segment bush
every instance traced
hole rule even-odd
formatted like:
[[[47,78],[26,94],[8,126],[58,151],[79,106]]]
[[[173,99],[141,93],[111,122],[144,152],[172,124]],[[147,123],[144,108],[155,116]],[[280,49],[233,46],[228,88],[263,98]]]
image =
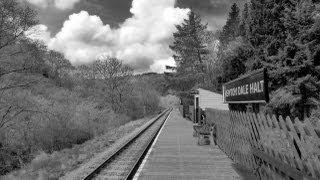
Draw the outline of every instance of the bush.
[[[320,124],[320,107],[316,108],[318,109],[313,110],[311,114],[310,121],[311,121],[313,125]]]
[[[160,98],[160,104],[159,102],[160,107],[164,108],[177,107],[179,106],[179,100],[180,102],[179,98],[173,95],[169,95],[171,94],[168,95]]]
[[[55,157],[44,152],[42,152],[34,158],[31,162],[30,164],[32,169],[35,171],[50,169],[55,169],[59,166],[61,165],[59,159]]]
[[[159,110],[160,94],[154,88],[149,86],[147,83],[141,82],[136,82],[135,85],[133,92],[133,96],[127,101],[126,106],[127,115],[133,119],[137,119],[143,117],[147,115],[151,115]]]
[[[0,170],[1,174],[6,173],[20,167],[24,163],[29,161],[33,158],[33,154],[38,151],[43,151],[49,153],[66,148],[70,148],[75,144],[80,144],[88,140],[97,135],[103,134],[113,127],[116,127],[129,121],[128,117],[116,115],[113,111],[106,107],[102,108],[98,107],[98,104],[88,99],[79,98],[78,94],[74,92],[53,86],[40,83],[38,88],[33,86],[30,90],[17,89],[5,92],[0,100],[1,107],[11,107],[9,106],[19,107],[23,111],[6,124],[6,126],[0,127],[0,162],[1,166]],[[1,118],[6,113],[4,109],[0,109],[0,114]]]
[[[141,80],[130,77],[131,79],[127,90],[122,92],[119,104],[121,112],[115,111],[114,106],[109,102],[104,90],[105,86],[101,81],[97,80],[88,87],[78,82],[75,87],[66,85],[58,86],[56,81],[48,79],[38,75],[22,74],[17,73],[0,77],[1,78],[0,85],[20,82],[36,81],[32,85],[24,87],[20,87],[0,92],[0,118],[4,117],[8,109],[13,110],[8,117],[8,122],[3,126],[0,124],[0,174],[4,174],[19,168],[26,163],[30,162],[38,152],[44,152],[31,162],[36,170],[42,171],[40,167],[55,166],[52,156],[49,153],[72,147],[77,144],[81,144],[92,138],[103,134],[132,120],[138,119],[158,112],[160,95],[152,86]],[[70,77],[66,79],[71,82],[72,78]],[[44,177],[47,171],[43,171]],[[0,119],[1,124],[4,119]]]
[[[133,96],[129,98],[126,104],[126,113],[129,117],[133,119],[137,119],[141,117],[145,114],[145,109],[144,109],[142,100],[137,96]]]

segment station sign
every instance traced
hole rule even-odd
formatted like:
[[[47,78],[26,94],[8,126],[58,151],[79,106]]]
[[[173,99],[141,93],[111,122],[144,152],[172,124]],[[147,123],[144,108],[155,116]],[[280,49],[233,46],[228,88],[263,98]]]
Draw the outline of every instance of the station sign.
[[[224,103],[266,103],[269,101],[268,82],[267,72],[266,69],[262,69],[264,70],[259,70],[234,80],[223,85],[223,95]]]

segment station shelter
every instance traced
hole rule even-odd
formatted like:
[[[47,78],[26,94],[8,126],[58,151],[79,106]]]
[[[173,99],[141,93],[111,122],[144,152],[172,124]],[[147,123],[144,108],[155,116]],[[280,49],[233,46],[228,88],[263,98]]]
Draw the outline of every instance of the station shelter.
[[[223,98],[222,94],[221,94],[207,90],[200,88],[198,89],[197,90],[197,94],[194,95],[194,122],[197,123],[201,118],[201,111],[203,111],[207,108],[210,108],[220,110],[229,110],[228,104],[226,104],[223,102]]]

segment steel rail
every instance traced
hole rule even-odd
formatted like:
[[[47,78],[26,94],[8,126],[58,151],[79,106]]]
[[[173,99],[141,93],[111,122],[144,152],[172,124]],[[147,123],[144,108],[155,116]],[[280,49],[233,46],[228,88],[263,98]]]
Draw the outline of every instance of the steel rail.
[[[152,123],[151,123],[143,129],[136,135],[132,137],[107,158],[107,160],[105,161],[94,170],[88,175],[83,179],[85,180],[89,180],[93,179],[97,175],[114,159],[129,146],[139,137],[147,130],[153,125],[161,118],[166,115],[168,116],[172,109],[167,109],[164,111],[155,118]],[[135,166],[139,166],[139,162],[141,162],[140,158],[141,159],[143,160],[145,154],[144,151],[148,151],[148,148],[150,148],[150,143],[152,144],[156,136],[163,125],[165,123],[162,123],[159,129],[154,133],[154,137],[150,138],[151,139],[146,146],[143,152],[144,153],[141,153],[134,165],[127,176],[127,180],[129,177],[129,180],[132,175],[133,172],[134,174],[138,167]],[[166,121],[165,119],[164,122]]]
[[[133,179],[136,173],[139,169],[139,168],[145,157],[151,147],[157,136],[160,132],[161,129],[165,123],[170,114],[170,113],[172,110],[171,108],[166,118],[162,123],[158,129],[153,135],[148,142],[144,149],[139,156],[139,157],[132,168],[129,173],[126,177],[126,178],[124,179],[129,180]]]

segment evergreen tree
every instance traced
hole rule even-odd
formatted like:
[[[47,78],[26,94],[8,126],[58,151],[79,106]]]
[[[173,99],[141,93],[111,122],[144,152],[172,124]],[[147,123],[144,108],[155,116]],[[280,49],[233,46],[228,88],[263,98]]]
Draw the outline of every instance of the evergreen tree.
[[[279,49],[283,48],[286,40],[286,28],[284,24],[283,20],[285,16],[285,9],[294,7],[295,0],[284,0],[280,1],[278,0],[251,0],[249,27],[248,40],[255,50],[253,58],[249,60],[247,65],[248,69],[253,70],[258,69],[263,67],[265,62],[268,62],[268,58],[277,55]]]
[[[202,25],[200,16],[193,12],[189,12],[189,18],[184,20],[182,24],[176,26],[177,32],[173,34],[174,40],[173,44],[169,48],[175,52],[174,58],[177,64],[177,73],[203,73],[204,70],[203,65],[204,57],[208,52],[205,45],[203,41],[203,37],[206,29],[207,29],[207,25]]]
[[[230,50],[225,52],[225,55],[224,62],[222,66],[223,71],[222,82],[224,83],[232,80],[235,79],[246,72],[245,61],[246,63],[247,58],[251,56],[252,55],[252,51],[251,47],[246,44],[239,39],[238,41],[235,41],[227,46],[232,49]]]
[[[276,113],[286,115],[299,116],[302,120],[305,116],[310,114],[310,110],[314,109],[320,105],[320,65],[319,61],[320,49],[320,23],[319,10],[316,9],[316,4],[309,0],[298,3],[294,8],[285,10],[284,24],[287,31],[287,38],[284,44],[284,47],[280,49],[278,55],[272,59],[270,63],[267,64],[268,70],[269,68],[272,81],[272,88],[273,92],[272,99],[269,105]]]
[[[244,5],[244,9],[243,9],[241,22],[239,26],[239,36],[240,34],[243,38],[244,36],[244,39],[247,39],[247,36],[249,29],[248,23],[249,19],[249,7],[248,3],[245,3]]]
[[[246,63],[247,59],[252,57],[253,56],[253,52],[252,48],[249,44],[245,42],[243,38],[237,38],[237,39],[231,42],[225,47],[221,50],[220,51],[219,56],[219,60],[222,62],[220,67],[221,71],[220,75],[217,80],[220,85],[217,91],[221,91],[222,89],[221,88],[224,83],[228,82],[237,78],[241,75],[246,73]]]
[[[224,26],[219,39],[220,39],[221,45],[224,46],[225,46],[230,42],[236,39],[237,36],[239,36],[240,15],[240,10],[236,3],[235,3],[231,6],[231,10],[230,12],[225,26]]]
[[[245,5],[241,21],[240,14],[240,10],[235,2],[230,10],[228,19],[225,26],[224,26],[219,39],[221,44],[219,51],[218,57],[222,63],[220,68],[222,69],[221,73],[217,80],[221,87],[223,83],[225,83],[236,78],[240,75],[246,72],[246,68],[245,63],[248,57],[252,54],[250,49],[244,38],[239,37],[243,33],[244,36],[247,27],[249,14],[248,4]],[[218,91],[222,90],[219,87],[217,90]]]
[[[228,20],[221,33],[220,37],[221,47],[220,45],[219,59],[222,63],[221,67],[222,71],[221,76],[217,78],[221,84],[236,78],[240,75],[249,71],[261,68],[267,68],[270,76],[270,82],[271,100],[267,107],[272,111],[278,115],[297,117],[302,119],[311,114],[311,110],[318,109],[320,115],[320,36],[320,6],[319,2],[312,0],[251,0],[250,7],[245,4],[240,25],[235,19],[237,10],[234,5],[231,9]],[[239,25],[239,35],[243,38],[237,38],[235,28]]]

